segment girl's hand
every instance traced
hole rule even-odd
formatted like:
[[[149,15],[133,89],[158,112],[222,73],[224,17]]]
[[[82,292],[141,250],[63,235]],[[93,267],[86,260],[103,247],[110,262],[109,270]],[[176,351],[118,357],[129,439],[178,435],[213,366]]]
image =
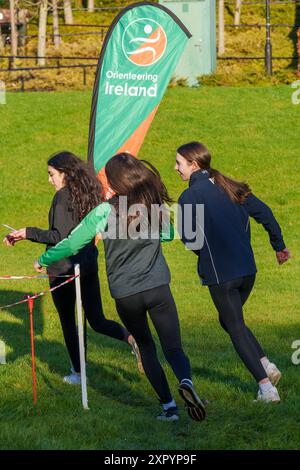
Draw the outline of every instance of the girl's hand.
[[[13,238],[15,242],[23,240],[27,239],[26,238],[26,228],[23,228],[16,231],[10,233],[9,236]]]
[[[22,228],[22,229],[9,233],[3,240],[4,243],[8,246],[14,246],[16,242],[27,239],[26,238],[26,228]]]
[[[45,269],[41,266],[39,264],[37,260],[35,260],[34,263],[33,268],[34,266],[35,271],[39,273],[44,273],[45,271]]]
[[[287,261],[291,256],[289,251],[286,247],[284,250],[277,252],[276,251],[276,256],[277,260],[280,265]]]
[[[6,245],[7,246],[13,246],[15,245],[15,241],[13,237],[8,234],[3,240],[3,241]]]

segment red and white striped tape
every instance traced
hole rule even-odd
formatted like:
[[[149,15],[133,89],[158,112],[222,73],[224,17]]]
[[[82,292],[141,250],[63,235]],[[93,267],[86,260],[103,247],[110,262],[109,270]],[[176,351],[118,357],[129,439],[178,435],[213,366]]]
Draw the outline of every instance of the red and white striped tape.
[[[39,279],[58,278],[70,278],[75,275],[33,275],[31,276],[0,276],[0,280],[12,280],[31,279]]]
[[[14,306],[17,305],[28,302],[31,298],[33,300],[41,296],[45,295],[50,292],[52,292],[66,284],[72,282],[76,278],[80,276],[73,276],[68,279],[57,286],[54,287],[46,291],[35,294],[37,295],[27,297],[27,298],[17,302],[3,306],[0,306],[0,310],[9,308]]]

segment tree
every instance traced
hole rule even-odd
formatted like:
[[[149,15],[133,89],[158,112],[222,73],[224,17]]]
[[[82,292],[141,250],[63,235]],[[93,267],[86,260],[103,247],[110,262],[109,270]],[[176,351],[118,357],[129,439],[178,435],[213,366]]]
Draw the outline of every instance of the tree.
[[[3,50],[5,44],[4,43],[4,36],[2,35],[1,24],[0,25],[0,51],[2,51],[2,48]]]
[[[53,27],[54,43],[55,49],[57,49],[58,50],[60,45],[59,26],[59,21],[57,3],[59,2],[56,0],[52,0],[53,18]]]
[[[73,17],[71,0],[65,0],[63,1],[64,5],[64,10],[65,24],[73,24]]]
[[[240,25],[241,10],[242,0],[236,0],[235,9],[234,21],[234,25],[238,26],[239,25]]]
[[[219,0],[219,10],[218,29],[218,51],[219,55],[220,55],[224,54],[225,50],[225,39],[224,31],[225,27],[224,22],[224,0]]]
[[[298,40],[298,44],[297,48],[298,52],[298,76],[300,76],[300,29],[299,27],[297,34]]]
[[[48,4],[48,0],[40,0],[39,22],[38,41],[38,58],[37,62],[39,66],[44,66],[45,64],[46,46],[46,32],[47,20]]]
[[[15,57],[17,56],[18,38],[15,10],[15,0],[10,0],[10,13],[11,33],[11,47],[12,65],[14,68]]]
[[[94,0],[88,0],[88,12],[94,12]]]

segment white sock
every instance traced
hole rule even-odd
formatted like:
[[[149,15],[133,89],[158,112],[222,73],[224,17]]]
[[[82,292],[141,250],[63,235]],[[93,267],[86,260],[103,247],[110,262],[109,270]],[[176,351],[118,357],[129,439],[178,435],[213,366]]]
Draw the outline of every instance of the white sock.
[[[263,357],[261,360],[262,366],[263,364],[264,369],[266,369],[270,363],[269,359],[267,357]]]
[[[181,380],[181,384],[186,383],[192,386],[193,386],[193,384],[192,380],[186,378]]]
[[[170,403],[162,404],[164,411],[166,411],[170,408],[172,407],[176,407],[176,403],[173,398],[172,401],[168,402]]]
[[[273,388],[273,386],[271,382],[269,381],[265,383],[260,383],[259,386],[259,388],[262,394],[266,393]]]

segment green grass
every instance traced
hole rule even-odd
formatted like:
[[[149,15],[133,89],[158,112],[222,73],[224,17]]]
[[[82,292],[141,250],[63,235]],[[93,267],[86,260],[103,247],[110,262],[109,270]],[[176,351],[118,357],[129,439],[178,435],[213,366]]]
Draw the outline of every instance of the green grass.
[[[159,423],[154,419],[159,407],[153,392],[145,377],[140,375],[126,345],[98,335],[89,329],[88,374],[90,381],[88,388],[90,411],[84,412],[81,407],[80,390],[63,384],[62,377],[70,367],[56,311],[49,295],[35,303],[35,317],[38,407],[34,409],[32,401],[29,323],[26,305],[0,312],[0,337],[7,345],[7,365],[0,365],[1,403],[0,449],[294,449],[300,447],[299,368],[291,363],[292,341],[300,339],[299,316],[300,267],[298,254],[299,238],[299,140],[300,108],[291,104],[291,87],[282,86],[270,88],[207,88],[193,89],[177,88],[168,90],[143,146],[140,156],[148,159],[158,167],[172,195],[176,199],[185,186],[173,171],[176,146],[192,139],[199,139],[206,143],[213,155],[213,166],[234,177],[248,181],[254,192],[271,206],[283,229],[286,242],[293,256],[289,263],[279,267],[262,226],[252,223],[252,239],[258,267],[256,286],[245,308],[247,322],[257,335],[269,355],[284,373],[279,386],[282,402],[277,407],[253,403],[257,387],[249,373],[238,359],[228,338],[218,325],[217,316],[206,288],[201,287],[196,272],[196,258],[177,241],[163,246],[172,274],[172,288],[180,315],[184,348],[191,360],[195,384],[200,393],[211,401],[206,422],[199,424],[189,421],[180,402],[181,419],[177,424]],[[47,182],[46,159],[52,152],[66,148],[86,158],[91,93],[73,93],[8,94],[6,106],[0,106],[1,134],[0,183],[0,222],[18,228],[28,225],[47,227],[47,214],[54,192]],[[0,245],[0,274],[34,274],[31,263],[43,250],[42,246],[24,241],[11,250]],[[35,293],[47,288],[46,281],[1,281],[0,306],[21,299],[25,293]],[[117,319],[114,303],[108,292],[102,249],[100,245],[99,263],[104,307],[107,317]],[[159,352],[176,398],[176,380]]]

